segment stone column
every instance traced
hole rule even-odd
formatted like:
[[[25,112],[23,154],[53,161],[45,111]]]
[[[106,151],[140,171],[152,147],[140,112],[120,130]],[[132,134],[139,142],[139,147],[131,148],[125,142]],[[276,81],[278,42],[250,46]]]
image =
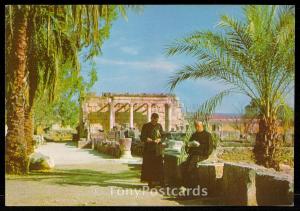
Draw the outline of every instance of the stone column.
[[[110,129],[112,129],[114,127],[115,123],[115,117],[114,104],[115,103],[111,102],[109,104],[109,111],[110,115],[109,124]]]
[[[133,118],[134,109],[133,111],[133,105],[134,104],[130,103],[130,128],[133,128],[134,126],[134,124],[133,121],[134,123]]]
[[[223,124],[221,122],[220,129],[220,138],[222,141],[223,137]]]
[[[166,104],[165,107],[165,117],[166,115],[165,124],[165,129],[168,133],[171,129],[171,116],[172,118],[171,109],[172,109],[171,104]]]
[[[151,108],[152,105],[153,104],[149,103],[146,105],[148,106],[147,109],[147,119],[149,123],[151,120],[151,111],[152,113]]]

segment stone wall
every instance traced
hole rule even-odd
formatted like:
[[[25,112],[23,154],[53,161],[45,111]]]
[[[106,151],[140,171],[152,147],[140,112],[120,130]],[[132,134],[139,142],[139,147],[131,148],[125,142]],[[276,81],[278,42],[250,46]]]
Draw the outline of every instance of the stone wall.
[[[221,185],[223,173],[223,168],[224,164],[222,163],[198,163],[197,168],[197,175],[199,179],[198,184],[201,186],[199,187],[203,187],[207,188],[208,197],[218,197],[222,195],[223,194],[222,192]]]
[[[181,158],[179,153],[165,153],[164,156],[164,178],[165,184],[169,185],[170,186],[180,186],[182,178],[185,175],[181,175],[180,166],[180,165],[183,161]]]
[[[236,205],[257,205],[256,197],[255,174],[255,169],[252,168],[246,165],[230,163],[225,163],[224,165],[222,183],[222,193],[225,204]]]
[[[292,176],[262,167],[255,164],[224,162],[207,162],[199,162],[197,166],[197,181],[192,183],[198,185],[202,188],[207,188],[208,197],[217,197],[221,205],[243,205],[247,206],[266,205],[293,205],[294,181]],[[165,177],[166,181],[175,181],[173,184],[180,186],[178,171],[180,163],[178,155],[169,154],[167,159],[165,159],[165,165],[167,167],[168,172],[165,172]],[[199,200],[203,200],[203,198],[199,198]]]
[[[258,171],[256,175],[256,193],[257,203],[260,205],[290,205],[293,203],[294,199],[293,200],[294,186],[293,179],[289,176],[281,174],[270,173],[266,172],[262,172]]]

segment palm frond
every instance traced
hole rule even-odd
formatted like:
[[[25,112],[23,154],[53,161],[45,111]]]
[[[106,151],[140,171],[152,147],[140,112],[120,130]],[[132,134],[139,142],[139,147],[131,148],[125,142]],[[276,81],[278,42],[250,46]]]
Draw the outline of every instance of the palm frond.
[[[193,118],[205,122],[205,124],[207,124],[209,117],[214,113],[216,108],[220,105],[224,97],[228,95],[232,92],[232,89],[228,89],[221,92],[209,99],[199,106],[199,107],[195,113],[194,112]]]
[[[127,21],[128,21],[128,17],[127,16],[125,7],[122,5],[118,5],[118,8],[119,12],[123,18]]]
[[[292,108],[285,102],[284,98],[280,98],[280,102],[277,106],[275,111],[276,115],[282,122],[284,127],[289,127],[287,126],[293,125],[294,119],[294,112]]]
[[[232,17],[226,16],[228,15],[224,15],[219,19],[221,19],[217,26],[221,28],[224,28],[228,30],[227,35],[229,35],[229,41],[230,39],[233,44],[235,42],[239,44],[238,47],[241,49],[247,50],[251,47],[252,43],[252,41],[247,32],[247,25],[237,20]]]
[[[166,46],[165,53],[169,56],[179,54],[183,54],[194,57],[197,61],[194,65],[185,65],[173,75],[171,76],[168,84],[172,90],[181,82],[188,79],[196,79],[205,78],[211,80],[219,81],[232,86],[235,90],[245,94],[255,101],[262,112],[268,110],[267,115],[271,114],[271,111],[282,94],[287,92],[289,85],[294,77],[294,56],[295,52],[294,27],[294,7],[286,7],[282,8],[273,5],[265,6],[250,5],[243,7],[245,16],[245,21],[241,21],[232,17],[224,15],[218,25],[222,32],[201,31],[197,31]]]

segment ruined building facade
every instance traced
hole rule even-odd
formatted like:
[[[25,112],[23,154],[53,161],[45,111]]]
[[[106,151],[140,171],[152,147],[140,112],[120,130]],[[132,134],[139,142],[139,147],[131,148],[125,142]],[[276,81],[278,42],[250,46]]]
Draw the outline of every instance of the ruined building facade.
[[[129,127],[141,130],[143,124],[150,121],[152,112],[158,113],[159,117],[159,122],[165,131],[185,131],[186,123],[184,118],[182,105],[179,100],[175,95],[163,94],[129,94],[103,93],[101,97],[94,94],[89,94],[81,101],[80,110],[80,133],[83,131],[85,126],[98,124],[106,132],[111,130],[115,126],[126,124]]]

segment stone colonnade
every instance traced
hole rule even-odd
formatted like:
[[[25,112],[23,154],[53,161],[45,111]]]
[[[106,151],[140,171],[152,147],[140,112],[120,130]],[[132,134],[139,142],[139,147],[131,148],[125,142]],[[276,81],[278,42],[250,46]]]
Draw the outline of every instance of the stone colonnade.
[[[165,105],[165,129],[166,131],[170,131],[171,129],[172,120],[171,116],[172,112],[171,113],[172,108],[172,104],[170,103],[166,104]],[[115,112],[116,114],[115,104],[114,102],[110,102],[109,105],[109,117],[110,115],[109,121],[110,129],[112,129],[115,125]],[[133,128],[134,126],[134,104],[132,103],[128,103],[129,105],[129,124],[130,128]],[[151,110],[152,104],[153,103],[147,103],[147,122],[150,122],[151,120],[152,108]]]
[[[116,124],[116,113],[123,112],[129,112],[129,117],[128,121],[131,128],[133,128],[135,123],[134,120],[134,116],[135,112],[139,112],[146,116],[148,123],[151,119],[151,113],[158,113],[160,118],[159,121],[162,125],[165,131],[177,130],[185,128],[185,121],[182,112],[182,107],[178,99],[174,95],[158,94],[117,94],[105,93],[101,96],[88,96],[82,104],[82,121],[84,122],[88,119],[88,114],[92,112],[109,112],[109,119],[108,117],[109,124],[109,129],[112,129]]]

